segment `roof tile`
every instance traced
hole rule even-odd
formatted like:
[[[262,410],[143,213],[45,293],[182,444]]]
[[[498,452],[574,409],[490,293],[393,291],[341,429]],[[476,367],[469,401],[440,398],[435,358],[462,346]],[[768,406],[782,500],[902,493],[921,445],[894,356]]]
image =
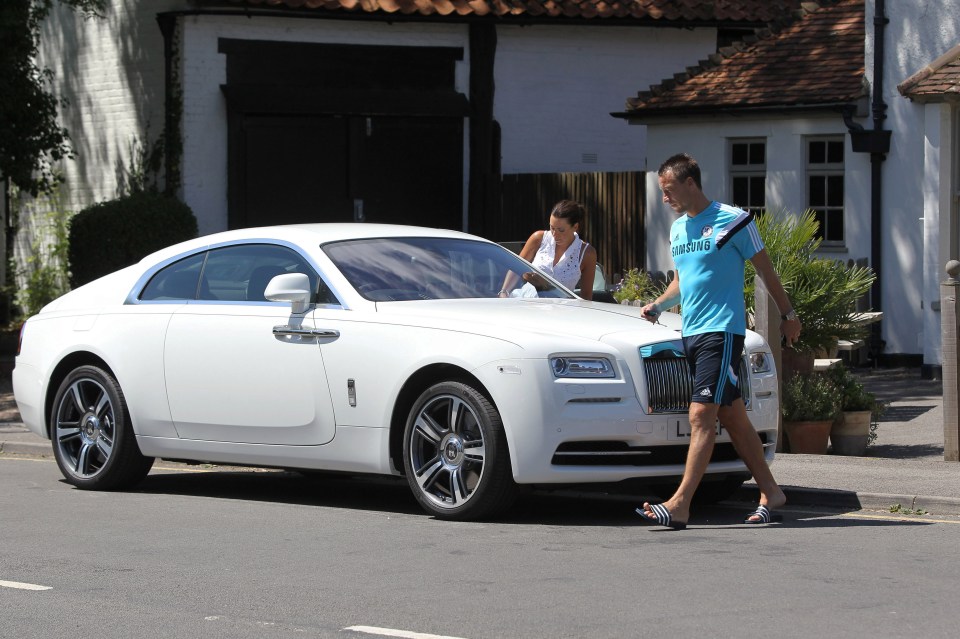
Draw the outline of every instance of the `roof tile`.
[[[960,43],[936,60],[900,84],[897,88],[901,94],[917,102],[940,102],[944,101],[955,102],[960,101]]]
[[[808,105],[854,101],[864,95],[864,48],[865,44],[864,0],[822,0],[818,3],[805,2],[793,22],[781,21],[756,32],[756,39],[750,38],[720,50],[719,55],[709,56],[693,73],[688,67],[686,80],[679,81],[680,74],[627,100],[627,117],[693,108],[736,108]]]
[[[806,3],[801,0],[228,0],[232,3],[282,8],[373,13],[378,12],[429,15],[446,15],[450,14],[484,16],[536,16],[595,19],[616,18],[647,19],[673,21],[717,21],[735,23],[768,22],[798,10]]]

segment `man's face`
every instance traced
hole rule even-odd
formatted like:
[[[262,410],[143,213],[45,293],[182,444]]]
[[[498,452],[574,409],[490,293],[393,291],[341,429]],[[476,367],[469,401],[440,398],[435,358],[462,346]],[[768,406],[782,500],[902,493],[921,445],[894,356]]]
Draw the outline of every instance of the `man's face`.
[[[682,182],[677,180],[672,171],[666,171],[658,178],[659,186],[663,194],[662,201],[670,206],[676,213],[681,214],[687,212],[693,200],[693,196],[696,189],[696,185],[692,177],[688,177],[686,181]]]

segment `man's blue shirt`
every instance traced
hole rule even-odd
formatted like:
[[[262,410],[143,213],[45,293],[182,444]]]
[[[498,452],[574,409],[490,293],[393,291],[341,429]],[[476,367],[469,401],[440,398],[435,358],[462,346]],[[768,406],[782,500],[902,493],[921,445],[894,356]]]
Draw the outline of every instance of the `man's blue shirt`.
[[[744,335],[746,327],[743,291],[744,277],[744,263],[765,247],[751,215],[739,208],[713,201],[708,207],[694,217],[684,214],[673,223],[670,233],[672,254],[680,280],[682,315],[682,334],[686,336],[712,332],[726,332]],[[717,248],[718,241],[722,244],[722,248]]]

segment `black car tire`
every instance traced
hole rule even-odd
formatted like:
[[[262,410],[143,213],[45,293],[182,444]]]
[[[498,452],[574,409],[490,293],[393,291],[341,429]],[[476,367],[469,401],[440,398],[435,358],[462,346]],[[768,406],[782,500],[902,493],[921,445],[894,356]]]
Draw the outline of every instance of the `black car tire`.
[[[516,497],[517,487],[513,480],[506,438],[499,412],[485,396],[469,385],[458,382],[441,382],[425,390],[414,404],[408,416],[403,439],[403,452],[406,478],[415,497],[425,510],[440,519],[459,520],[476,520],[495,516],[508,508]]]
[[[55,396],[50,419],[51,437],[55,459],[67,482],[81,489],[96,490],[109,490],[129,487],[141,481],[149,472],[154,460],[141,454],[131,427],[127,408],[122,391],[117,381],[111,374],[96,366],[84,365],[73,370],[62,382]]]

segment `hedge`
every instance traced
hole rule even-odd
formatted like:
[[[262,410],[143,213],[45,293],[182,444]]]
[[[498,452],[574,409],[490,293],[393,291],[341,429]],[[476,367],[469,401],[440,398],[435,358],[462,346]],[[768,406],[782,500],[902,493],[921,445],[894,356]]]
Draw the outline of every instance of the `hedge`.
[[[146,255],[165,247],[197,236],[198,230],[196,219],[189,206],[174,198],[153,192],[141,192],[93,205],[77,213],[70,221],[69,241],[70,283],[75,288],[109,273],[136,263]]]

